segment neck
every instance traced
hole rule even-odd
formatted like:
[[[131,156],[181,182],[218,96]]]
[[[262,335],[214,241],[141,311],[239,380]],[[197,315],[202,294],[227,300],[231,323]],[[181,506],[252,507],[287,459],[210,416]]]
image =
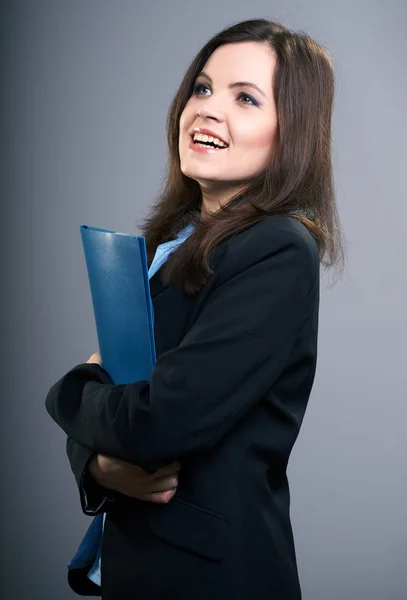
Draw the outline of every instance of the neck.
[[[243,190],[245,186],[239,186],[235,188],[225,187],[224,189],[208,190],[202,189],[201,185],[202,200],[201,207],[201,216],[209,215],[212,213],[216,212],[223,206],[228,203],[231,198],[239,192]]]

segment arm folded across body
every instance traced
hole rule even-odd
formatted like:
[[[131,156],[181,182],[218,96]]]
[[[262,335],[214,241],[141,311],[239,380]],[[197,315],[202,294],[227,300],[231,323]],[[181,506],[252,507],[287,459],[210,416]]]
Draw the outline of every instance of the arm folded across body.
[[[319,275],[315,253],[303,237],[296,234],[268,243],[269,249],[263,251],[261,258],[223,281],[212,290],[193,325],[178,346],[161,354],[154,365],[150,380],[114,385],[107,372],[97,364],[78,364],[49,389],[45,407],[53,420],[74,440],[90,450],[131,462],[152,473],[162,466],[187,455],[211,449],[248,413],[275,382],[287,364],[301,326],[309,313],[309,307],[315,297]]]
[[[88,464],[95,452],[89,449],[69,437],[68,436],[66,444],[66,452],[70,463],[71,469],[75,477],[78,487],[82,511],[86,515],[93,516],[105,512],[113,504],[115,497],[115,492],[98,485],[91,476],[88,470]]]

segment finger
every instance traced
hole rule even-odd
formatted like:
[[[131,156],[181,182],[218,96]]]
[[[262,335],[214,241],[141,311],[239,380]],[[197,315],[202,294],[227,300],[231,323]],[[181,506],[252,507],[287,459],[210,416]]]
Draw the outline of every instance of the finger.
[[[153,492],[141,493],[140,489],[135,488],[132,486],[125,489],[122,487],[120,490],[121,493],[129,497],[135,498],[142,501],[147,501],[160,503],[164,503],[168,502],[173,497],[177,490],[177,487],[172,489],[168,489],[163,491],[157,491]]]
[[[152,474],[155,476],[159,476],[176,472],[180,472],[181,466],[179,462],[176,461],[159,469],[154,473]]]
[[[175,489],[166,491],[164,492],[156,492],[149,494],[148,493],[145,498],[147,502],[148,501],[155,503],[167,503],[172,499],[176,492],[176,487]]]
[[[171,475],[177,473],[181,470],[181,466],[179,462],[175,462],[167,466],[166,464],[166,466],[159,469],[154,473],[150,476],[152,480],[159,478],[166,475]]]
[[[149,482],[148,487],[147,485],[148,493],[155,492],[164,492],[176,488],[178,485],[178,475],[173,475],[171,476],[165,476],[156,480]]]

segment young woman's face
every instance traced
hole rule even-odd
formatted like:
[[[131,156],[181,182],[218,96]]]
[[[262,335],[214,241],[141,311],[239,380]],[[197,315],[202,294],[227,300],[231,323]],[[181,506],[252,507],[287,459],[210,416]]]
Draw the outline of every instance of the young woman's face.
[[[257,42],[245,42],[223,45],[215,50],[204,67],[203,73],[196,78],[194,90],[183,111],[180,119],[179,150],[181,170],[187,176],[197,181],[203,190],[209,193],[226,188],[233,192],[243,189],[241,185],[264,171],[271,155],[277,126],[277,115],[272,90],[272,76],[276,62],[276,56],[269,47]],[[193,146],[191,135],[196,127],[209,129],[229,146],[222,149],[205,149]],[[243,85],[235,82],[249,82],[259,88]]]

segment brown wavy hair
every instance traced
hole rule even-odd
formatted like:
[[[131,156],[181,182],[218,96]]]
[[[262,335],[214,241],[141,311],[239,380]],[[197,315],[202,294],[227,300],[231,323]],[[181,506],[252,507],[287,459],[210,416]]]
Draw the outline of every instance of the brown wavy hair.
[[[150,266],[158,245],[175,238],[181,229],[192,222],[197,228],[172,254],[159,272],[163,286],[172,285],[181,289],[190,295],[195,294],[213,272],[209,264],[210,253],[221,243],[267,216],[284,214],[296,217],[310,230],[318,244],[321,264],[325,267],[342,266],[344,259],[342,238],[334,191],[331,158],[331,123],[334,94],[334,75],[330,53],[305,33],[291,31],[275,21],[264,19],[252,19],[230,26],[212,37],[197,54],[188,68],[169,109],[167,117],[167,132],[169,159],[161,193],[146,218],[139,226],[146,239],[148,262]],[[180,116],[192,92],[196,78],[213,52],[222,44],[254,41],[268,44],[275,52],[277,59],[273,82],[273,90],[278,122],[272,156],[266,170],[251,180],[246,188],[235,195],[215,212],[201,217],[202,194],[198,182],[184,175],[181,170],[178,145]]]

